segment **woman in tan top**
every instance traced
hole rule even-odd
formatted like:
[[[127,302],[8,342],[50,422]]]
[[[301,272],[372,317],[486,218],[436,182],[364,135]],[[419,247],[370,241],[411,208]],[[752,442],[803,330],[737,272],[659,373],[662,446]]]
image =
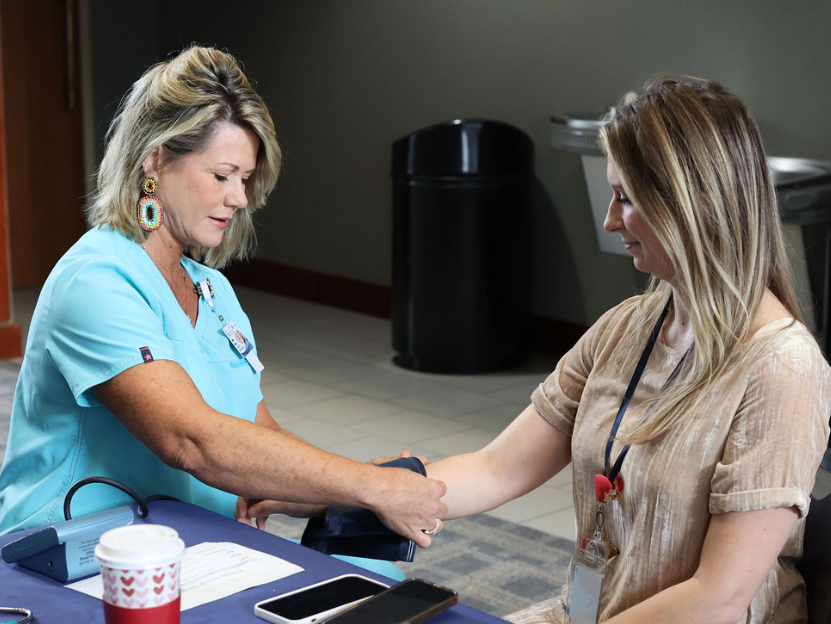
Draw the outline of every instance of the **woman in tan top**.
[[[784,248],[773,186],[757,125],[742,101],[717,83],[688,79],[676,81],[663,79],[648,85],[644,94],[620,106],[601,131],[612,197],[604,227],[619,234],[637,269],[653,275],[648,291],[608,311],[582,338],[532,396],[532,404],[493,442],[478,452],[444,459],[428,467],[428,474],[447,483],[448,519],[490,510],[539,486],[572,462],[578,545],[595,532],[598,500],[617,481],[603,507],[602,537],[621,551],[609,560],[600,592],[598,620],[612,623],[695,622],[710,624],[806,622],[804,583],[794,567],[816,469],[828,441],[829,368],[813,337],[800,320]],[[567,592],[509,617],[514,622],[567,622]],[[630,385],[634,388],[627,407],[621,405]],[[646,367],[629,382],[641,360]],[[654,331],[654,348],[643,356]]]

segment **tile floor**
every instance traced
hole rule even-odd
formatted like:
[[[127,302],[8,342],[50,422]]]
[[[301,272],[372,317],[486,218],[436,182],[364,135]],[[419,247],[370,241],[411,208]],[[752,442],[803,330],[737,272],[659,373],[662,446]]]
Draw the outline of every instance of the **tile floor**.
[[[279,423],[320,448],[362,461],[381,455],[397,455],[403,448],[435,460],[453,454],[476,450],[491,440],[526,406],[531,393],[557,363],[549,356],[533,355],[523,367],[507,371],[477,375],[443,375],[416,373],[393,365],[390,321],[239,287],[238,295],[253,324],[260,357],[266,368],[263,374],[263,392],[271,413]],[[536,490],[496,510],[490,514],[571,540],[575,534],[570,468]],[[37,295],[37,289],[26,288],[13,291],[14,320],[22,323],[25,333]]]

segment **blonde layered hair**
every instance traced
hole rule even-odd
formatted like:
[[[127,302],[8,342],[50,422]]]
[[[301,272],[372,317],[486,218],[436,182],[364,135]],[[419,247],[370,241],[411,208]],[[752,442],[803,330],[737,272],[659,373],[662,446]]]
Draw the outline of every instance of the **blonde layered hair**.
[[[782,235],[774,188],[758,126],[744,102],[717,82],[687,78],[671,79],[663,77],[650,80],[641,96],[629,96],[606,121],[600,133],[601,147],[615,161],[625,193],[653,231],[669,257],[674,270],[674,285],[688,306],[694,343],[674,384],[662,392],[645,422],[631,424],[620,437],[633,444],[659,438],[689,414],[714,379],[737,363],[745,348],[751,325],[765,290],[769,288],[796,319],[801,321]],[[629,334],[618,348],[616,362],[622,371],[633,371],[649,333],[670,298],[672,287],[653,276],[636,312],[640,331]]]
[[[136,207],[144,177],[142,162],[157,148],[165,149],[170,163],[186,155],[206,149],[213,137],[218,122],[227,122],[253,131],[260,139],[255,172],[249,177],[246,189],[248,209],[237,211],[219,246],[212,248],[192,246],[185,251],[188,255],[213,267],[222,267],[231,260],[246,257],[256,246],[252,213],[263,206],[278,177],[281,157],[272,119],[264,102],[256,93],[233,56],[216,49],[192,46],[170,60],[152,66],[133,85],[123,99],[107,134],[107,147],[97,173],[97,187],[87,208],[87,218],[90,226],[108,225],[137,242],[146,241],[147,233],[137,224]]]

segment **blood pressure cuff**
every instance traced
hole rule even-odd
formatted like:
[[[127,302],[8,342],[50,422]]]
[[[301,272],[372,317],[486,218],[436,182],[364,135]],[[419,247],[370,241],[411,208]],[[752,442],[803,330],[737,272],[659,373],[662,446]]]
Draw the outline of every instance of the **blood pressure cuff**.
[[[327,554],[345,555],[382,560],[412,562],[416,548],[414,542],[396,533],[384,525],[372,511],[363,508],[347,506],[331,506],[324,517],[310,518],[301,540],[302,545]],[[406,468],[426,476],[426,471],[421,461],[413,456],[398,459],[379,465],[385,467]]]

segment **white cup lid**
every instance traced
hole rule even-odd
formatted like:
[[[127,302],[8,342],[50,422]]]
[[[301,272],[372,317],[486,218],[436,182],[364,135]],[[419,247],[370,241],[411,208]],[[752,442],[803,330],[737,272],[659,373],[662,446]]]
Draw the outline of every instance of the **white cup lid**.
[[[95,557],[99,564],[106,565],[111,567],[142,568],[158,566],[173,562],[183,557],[185,545],[175,530],[167,526],[150,524],[137,524],[115,528],[104,533],[95,549]]]

